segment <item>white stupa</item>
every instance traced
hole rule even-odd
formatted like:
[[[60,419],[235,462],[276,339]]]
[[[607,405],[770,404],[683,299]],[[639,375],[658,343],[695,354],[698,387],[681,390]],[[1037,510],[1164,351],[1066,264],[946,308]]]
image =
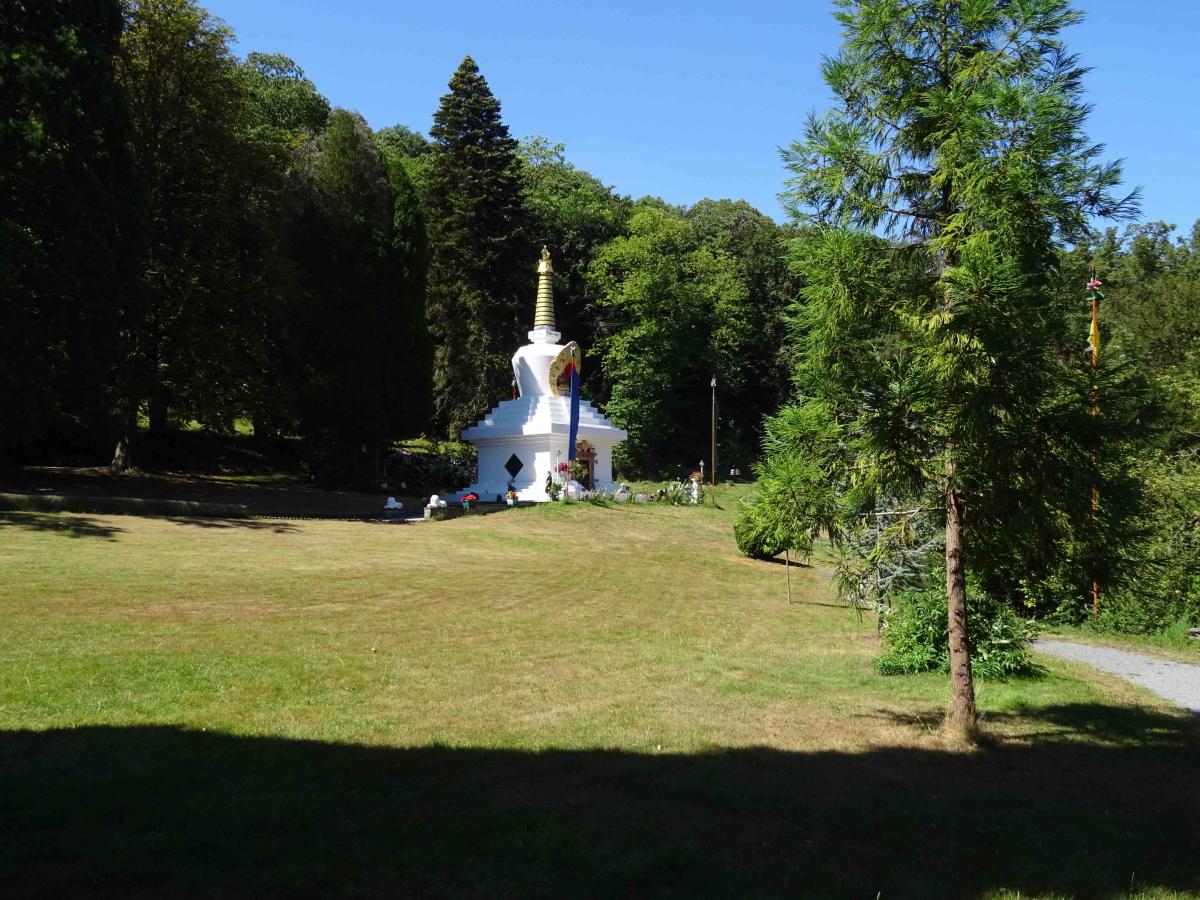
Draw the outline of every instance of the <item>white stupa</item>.
[[[558,472],[559,464],[568,462],[571,396],[569,377],[563,372],[569,362],[579,365],[583,354],[576,343],[558,344],[561,335],[555,328],[550,252],[544,247],[538,267],[538,285],[533,330],[528,333],[530,343],[519,348],[512,359],[518,397],[500,403],[475,425],[463,431],[461,437],[478,448],[478,481],[460,493],[475,492],[485,503],[507,493],[510,483],[521,501],[547,501],[548,477],[564,485],[568,477]],[[580,400],[575,456],[589,471],[580,481],[585,489],[616,490],[612,477],[612,446],[625,439],[628,433],[614,426],[589,402]]]

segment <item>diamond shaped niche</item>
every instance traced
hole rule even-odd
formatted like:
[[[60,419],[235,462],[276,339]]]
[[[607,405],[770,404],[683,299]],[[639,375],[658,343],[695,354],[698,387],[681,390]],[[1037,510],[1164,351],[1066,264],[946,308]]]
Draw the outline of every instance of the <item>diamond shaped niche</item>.
[[[510,457],[505,464],[505,468],[514,479],[523,468],[524,464],[514,452]]]

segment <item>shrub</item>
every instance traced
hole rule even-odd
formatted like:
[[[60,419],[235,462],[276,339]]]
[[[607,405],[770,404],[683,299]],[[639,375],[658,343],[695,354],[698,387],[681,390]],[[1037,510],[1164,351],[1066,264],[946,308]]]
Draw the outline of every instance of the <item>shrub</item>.
[[[886,675],[909,674],[927,671],[949,672],[948,622],[947,601],[943,590],[931,590],[904,593],[895,607],[882,612],[885,651],[876,663],[879,671]],[[974,674],[985,679],[1035,673],[1039,670],[1026,650],[1035,633],[1032,623],[1020,617],[1008,606],[978,591],[970,597],[968,627]]]
[[[1160,632],[1182,621],[1200,626],[1200,454],[1189,452],[1165,458],[1140,461],[1139,474],[1146,485],[1149,503],[1141,524],[1146,535],[1136,575],[1108,592],[1102,589],[1100,625],[1111,630],[1136,633]]]
[[[428,452],[398,451],[390,456],[385,467],[389,484],[412,495],[422,496],[461,489],[474,482],[477,471],[477,458],[475,449],[472,445],[452,442],[444,442],[431,448]]]
[[[770,558],[788,549],[804,556],[810,553],[817,538],[822,532],[831,536],[840,529],[841,515],[835,491],[819,461],[799,450],[781,449],[754,467],[758,478],[753,499],[743,510],[734,528],[735,538],[742,553],[755,558]]]
[[[747,557],[764,560],[773,558],[784,550],[773,537],[773,528],[758,515],[752,506],[744,510],[734,526],[734,535],[739,551]]]
[[[703,485],[699,485],[697,493],[693,495],[692,482],[674,482],[668,483],[653,493],[649,494],[647,498],[649,502],[661,503],[674,506],[693,505],[693,503],[703,503],[705,499],[705,490]]]
[[[1118,550],[1101,556],[1099,630],[1111,632],[1153,634],[1175,627],[1181,622],[1200,625],[1200,454],[1193,450],[1169,455],[1148,455],[1137,460],[1132,471],[1145,493],[1138,515],[1125,524],[1126,532],[1137,537]],[[1049,611],[1047,619],[1055,624],[1091,625],[1093,612],[1091,588],[1093,550],[1084,539],[1063,548],[1060,558],[1064,562],[1048,578],[1021,585],[1029,609]]]

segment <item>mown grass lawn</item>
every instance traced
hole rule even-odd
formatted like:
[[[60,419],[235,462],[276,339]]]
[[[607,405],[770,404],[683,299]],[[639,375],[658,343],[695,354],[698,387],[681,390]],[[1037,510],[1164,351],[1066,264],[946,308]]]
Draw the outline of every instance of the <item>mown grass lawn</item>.
[[[990,745],[972,753],[943,748],[936,730],[947,692],[943,675],[883,679],[874,670],[875,626],[838,604],[819,567],[793,571],[797,604],[786,604],[782,566],[739,558],[732,540],[733,497],[721,508],[559,505],[422,525],[0,514],[0,882],[10,894],[114,892],[153,895],[344,893],[560,896],[624,894],[874,896],[1095,896],[1200,891],[1200,750],[1195,721],[1118,682],[1051,660],[1043,679],[979,685]]]

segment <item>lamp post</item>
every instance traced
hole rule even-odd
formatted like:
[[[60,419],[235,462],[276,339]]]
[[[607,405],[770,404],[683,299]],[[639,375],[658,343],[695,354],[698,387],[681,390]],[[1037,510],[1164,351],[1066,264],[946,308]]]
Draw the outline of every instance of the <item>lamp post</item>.
[[[716,434],[717,424],[717,408],[716,395],[717,379],[713,374],[710,384],[712,390],[711,413],[711,476],[712,480],[714,504],[716,503],[716,494],[718,467]]]

